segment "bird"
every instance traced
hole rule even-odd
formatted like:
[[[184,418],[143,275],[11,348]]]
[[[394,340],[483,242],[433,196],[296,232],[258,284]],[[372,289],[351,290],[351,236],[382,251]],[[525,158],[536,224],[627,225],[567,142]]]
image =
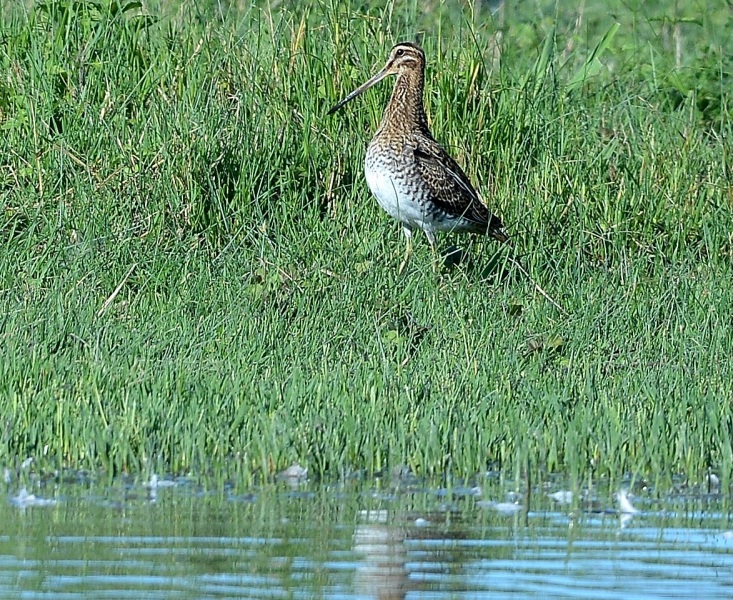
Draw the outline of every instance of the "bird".
[[[382,209],[402,225],[406,239],[405,257],[399,268],[400,275],[409,261],[412,251],[412,234],[416,229],[424,232],[432,249],[436,249],[436,232],[465,232],[487,235],[501,242],[509,241],[502,221],[485,206],[463,169],[434,138],[430,131],[423,101],[426,62],[423,48],[411,42],[401,42],[392,47],[384,67],[330,109],[326,115],[332,115],[350,101],[387,77],[394,75],[396,79],[390,99],[378,128],[366,151],[364,170],[368,186]]]

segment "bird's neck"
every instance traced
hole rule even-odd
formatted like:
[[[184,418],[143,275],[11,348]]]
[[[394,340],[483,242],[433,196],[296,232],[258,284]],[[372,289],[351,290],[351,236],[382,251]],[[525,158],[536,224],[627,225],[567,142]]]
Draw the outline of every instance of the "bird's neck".
[[[421,67],[404,72],[399,75],[395,83],[390,100],[383,117],[380,129],[401,129],[410,128],[416,125],[427,129],[427,121],[423,104],[424,78],[424,69]]]

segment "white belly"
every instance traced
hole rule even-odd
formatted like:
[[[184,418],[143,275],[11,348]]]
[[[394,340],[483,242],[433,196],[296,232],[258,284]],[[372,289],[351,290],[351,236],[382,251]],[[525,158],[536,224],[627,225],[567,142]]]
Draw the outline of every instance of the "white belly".
[[[417,228],[427,231],[433,231],[432,221],[426,213],[420,203],[415,200],[399,179],[384,169],[370,168],[368,161],[365,167],[365,176],[369,188],[382,209],[392,217],[410,229]]]

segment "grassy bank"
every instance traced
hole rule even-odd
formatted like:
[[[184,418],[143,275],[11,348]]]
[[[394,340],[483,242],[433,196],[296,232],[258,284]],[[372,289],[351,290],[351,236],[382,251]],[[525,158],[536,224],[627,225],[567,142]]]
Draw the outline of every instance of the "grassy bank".
[[[733,16],[725,2],[709,0],[676,12],[665,3],[588,2],[571,9],[548,3],[512,3],[492,17],[486,3],[478,15],[453,3],[401,3],[366,10],[321,2],[233,8],[118,5],[60,2],[29,8],[6,6],[0,32],[0,245],[1,464],[13,467],[29,455],[47,466],[129,471],[212,471],[243,480],[270,474],[296,460],[328,478],[360,468],[372,472],[403,463],[421,473],[470,475],[496,464],[510,475],[531,468],[567,472],[573,479],[634,473],[663,482],[680,472],[698,481],[710,467],[728,481],[732,470],[733,267],[730,95]],[[362,179],[362,157],[390,92],[386,83],[328,119],[325,110],[380,66],[393,42],[417,36],[428,54],[426,102],[434,133],[463,165],[514,238],[513,248],[466,237],[442,236],[443,249],[455,243],[466,252],[460,265],[433,270],[434,255],[420,236],[408,272],[397,275],[404,242],[400,228],[381,213]],[[538,285],[564,308],[559,310],[536,290]]]

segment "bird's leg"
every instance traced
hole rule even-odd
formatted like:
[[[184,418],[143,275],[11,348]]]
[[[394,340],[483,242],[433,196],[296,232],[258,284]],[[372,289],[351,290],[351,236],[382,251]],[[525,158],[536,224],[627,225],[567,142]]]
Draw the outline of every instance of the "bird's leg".
[[[425,230],[425,233],[432,251],[432,259],[433,271],[436,272],[439,270],[438,263],[437,246],[436,241],[436,237],[434,232],[430,230]]]
[[[412,230],[407,226],[403,226],[403,230],[406,237],[406,250],[404,258],[400,265],[398,273],[401,275],[410,259],[412,251]]]

